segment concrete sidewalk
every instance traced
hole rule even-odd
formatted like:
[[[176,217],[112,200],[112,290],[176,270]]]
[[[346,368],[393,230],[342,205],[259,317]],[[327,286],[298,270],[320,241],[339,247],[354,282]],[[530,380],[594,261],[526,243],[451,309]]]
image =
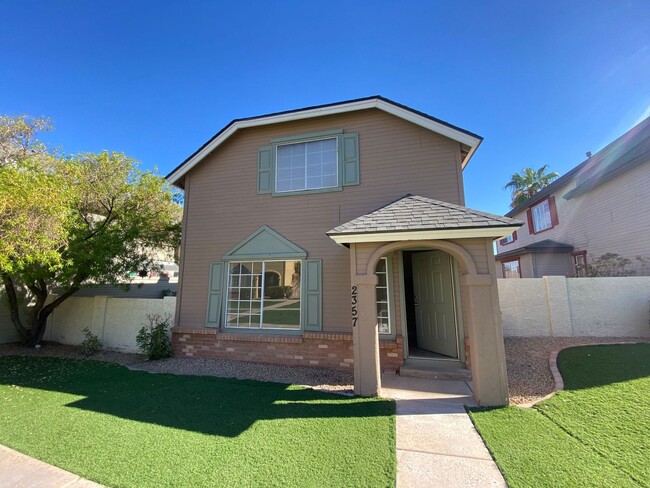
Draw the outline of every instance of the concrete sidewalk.
[[[102,486],[59,468],[37,460],[13,450],[5,446],[0,445],[0,487],[25,488],[102,488]]]
[[[387,374],[382,376],[382,396],[395,399],[397,407],[396,429],[397,441],[397,488],[442,487],[446,488],[467,487],[507,487],[504,479],[464,409],[464,405],[475,406],[471,391],[467,383],[460,381],[436,380],[403,377]]]

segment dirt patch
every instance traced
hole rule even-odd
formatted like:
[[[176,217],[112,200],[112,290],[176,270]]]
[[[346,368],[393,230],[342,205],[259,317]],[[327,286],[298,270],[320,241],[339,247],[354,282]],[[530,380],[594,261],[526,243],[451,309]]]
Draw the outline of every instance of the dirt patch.
[[[505,345],[510,401],[514,404],[525,404],[539,400],[553,391],[554,383],[549,366],[549,359],[550,353],[567,347],[601,343],[640,342],[649,342],[649,338],[594,337],[593,337],[546,337],[542,338],[505,338]]]

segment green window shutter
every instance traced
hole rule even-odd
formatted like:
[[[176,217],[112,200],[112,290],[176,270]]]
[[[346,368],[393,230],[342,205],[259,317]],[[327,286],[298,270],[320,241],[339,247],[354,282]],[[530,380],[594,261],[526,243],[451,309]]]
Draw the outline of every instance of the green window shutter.
[[[213,262],[210,266],[210,275],[208,295],[208,306],[206,322],[206,327],[219,327],[221,322],[222,299],[224,284],[224,277],[225,267],[224,262]]]
[[[257,193],[271,193],[272,189],[273,159],[273,148],[270,146],[261,148],[258,151],[258,168],[257,189]]]
[[[304,309],[304,329],[307,331],[318,331],[322,330],[322,260],[318,259],[304,260],[304,274],[303,279],[305,280],[303,305]]]
[[[359,166],[359,156],[358,133],[347,133],[340,136],[340,155],[342,171],[342,186],[357,185],[360,183]]]

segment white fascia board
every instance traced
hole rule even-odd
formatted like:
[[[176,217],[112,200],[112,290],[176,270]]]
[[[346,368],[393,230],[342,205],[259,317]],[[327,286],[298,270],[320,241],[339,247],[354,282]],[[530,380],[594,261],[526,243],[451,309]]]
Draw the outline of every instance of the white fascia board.
[[[463,169],[480,143],[480,139],[440,123],[379,99],[366,100],[327,107],[318,108],[239,121],[235,123],[169,176],[169,183],[174,184],[191,169],[239,129],[268,125],[311,118],[362,110],[376,108],[471,147],[470,151],[462,164]]]
[[[359,233],[361,234],[333,235],[328,236],[338,244],[349,244],[354,243],[377,242],[408,241],[450,239],[490,237],[488,238],[502,238],[511,234],[519,227],[493,227],[489,228],[467,229],[451,229],[399,232]]]

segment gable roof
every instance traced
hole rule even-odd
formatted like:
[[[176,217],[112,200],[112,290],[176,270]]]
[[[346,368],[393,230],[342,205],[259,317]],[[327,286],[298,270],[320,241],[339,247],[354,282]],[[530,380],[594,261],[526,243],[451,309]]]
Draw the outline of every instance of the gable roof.
[[[449,138],[467,146],[467,153],[462,162],[464,168],[482,141],[483,137],[414,109],[377,95],[375,96],[315,106],[251,117],[235,119],[223,128],[165,177],[172,184],[177,184],[185,174],[239,129],[267,125],[342,113],[375,108],[396,116]]]
[[[509,217],[512,217],[566,185],[574,178],[578,178],[578,185],[562,197],[568,200],[602,184],[650,159],[650,116],[599,151],[557,179],[514,209],[505,214]]]
[[[499,236],[508,235],[524,223],[514,219],[496,215],[424,197],[409,194],[391,203],[336,227],[326,234],[339,243],[368,241],[359,235],[373,234],[384,239],[393,239],[398,234],[417,236],[413,238],[438,238]],[[350,240],[350,236],[359,236]],[[443,232],[447,235],[442,237]]]

